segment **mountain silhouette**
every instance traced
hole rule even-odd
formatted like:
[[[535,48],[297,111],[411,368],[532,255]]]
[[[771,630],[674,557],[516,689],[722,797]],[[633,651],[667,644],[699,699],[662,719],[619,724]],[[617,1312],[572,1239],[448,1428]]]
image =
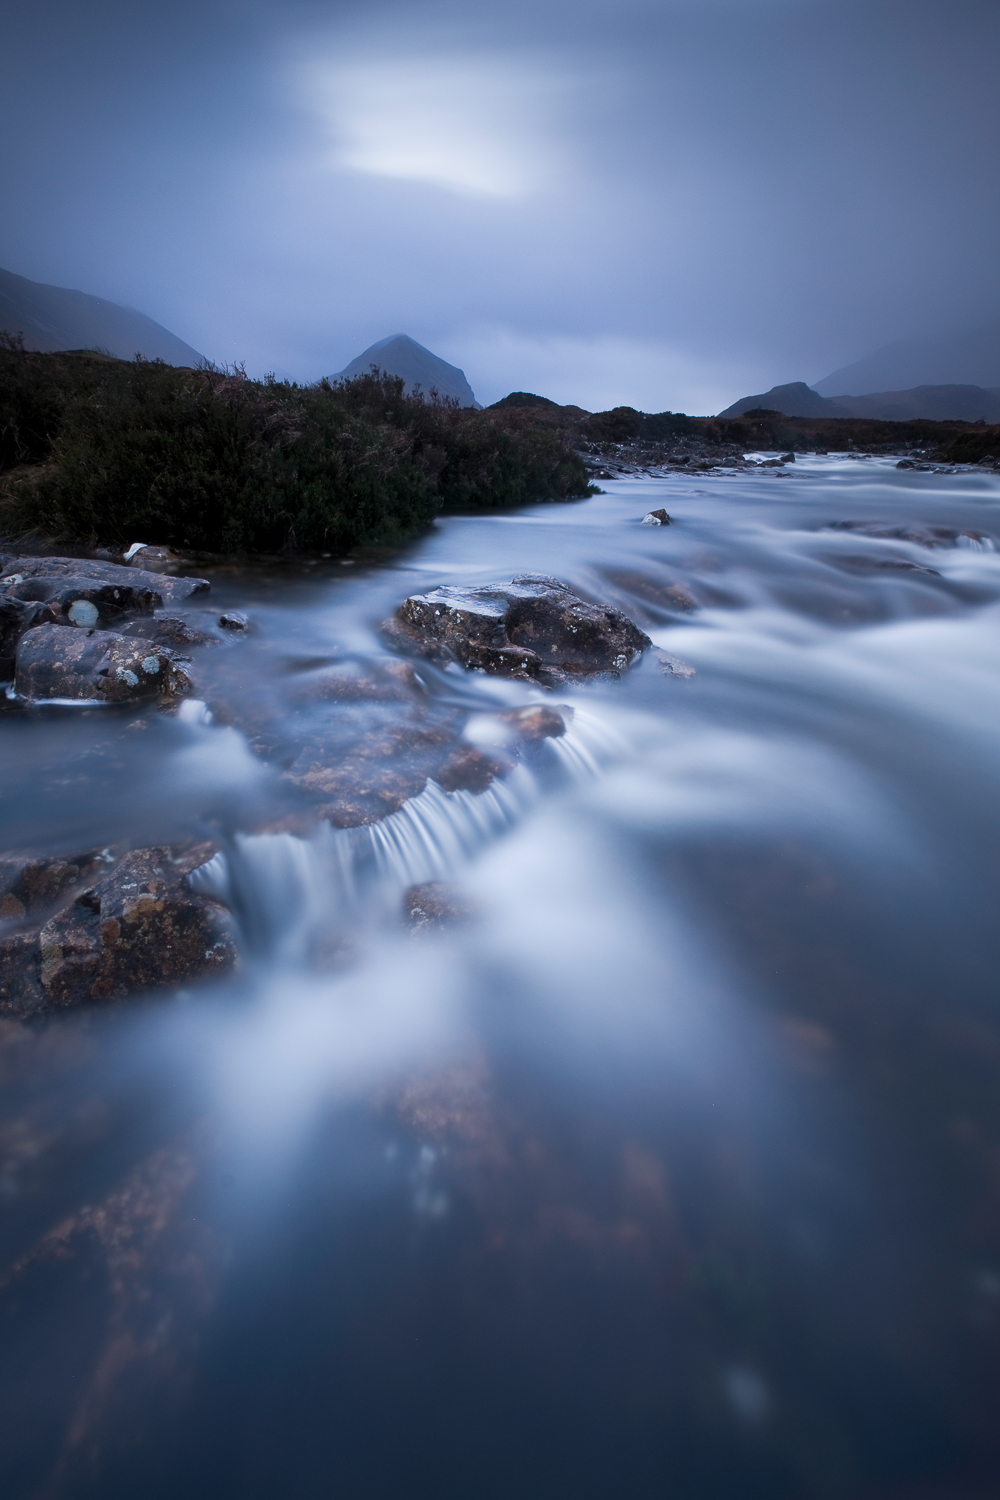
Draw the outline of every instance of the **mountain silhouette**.
[[[462,407],[480,407],[462,370],[448,363],[405,334],[397,334],[372,345],[331,379],[349,379],[369,372],[373,365],[385,373],[403,377],[406,395],[419,388],[428,397],[434,390],[441,396],[456,399]]]
[[[161,325],[140,312],[82,292],[38,283],[0,268],[0,329],[14,335],[23,334],[26,349],[49,352],[73,349],[100,349],[119,358],[132,359],[137,353],[148,359],[159,358],[174,366],[198,366],[204,359],[197,351]]]

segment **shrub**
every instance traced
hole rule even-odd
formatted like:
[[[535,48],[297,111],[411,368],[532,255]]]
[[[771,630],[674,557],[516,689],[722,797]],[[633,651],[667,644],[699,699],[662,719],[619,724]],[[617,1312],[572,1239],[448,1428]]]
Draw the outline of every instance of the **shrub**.
[[[524,412],[490,415],[405,393],[402,380],[376,371],[348,382],[302,387],[284,382],[250,380],[242,370],[178,369],[153,360],[118,361],[99,356],[27,355],[10,341],[0,352],[1,465],[45,464],[43,469],[17,471],[6,484],[8,525],[41,532],[55,540],[122,545],[141,537],[206,551],[342,550],[360,543],[395,542],[417,533],[440,510],[502,506],[589,493],[584,465],[560,433],[534,431]]]

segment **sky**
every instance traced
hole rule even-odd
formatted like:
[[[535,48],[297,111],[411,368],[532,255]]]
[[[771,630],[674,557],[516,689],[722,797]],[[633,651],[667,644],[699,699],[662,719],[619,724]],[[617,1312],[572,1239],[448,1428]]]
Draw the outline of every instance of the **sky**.
[[[597,410],[620,404],[704,414],[785,380],[813,381],[895,339],[948,331],[1000,313],[1000,86],[1000,4],[987,0],[239,0],[4,0],[0,266],[34,280],[75,288],[141,309],[212,359],[306,381],[337,371],[374,341],[404,331],[465,371],[481,403],[521,388]]]

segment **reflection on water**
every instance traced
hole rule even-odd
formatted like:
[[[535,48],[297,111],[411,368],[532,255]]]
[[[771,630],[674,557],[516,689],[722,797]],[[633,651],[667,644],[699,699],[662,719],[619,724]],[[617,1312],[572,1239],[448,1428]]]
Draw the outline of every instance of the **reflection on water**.
[[[449,520],[391,565],[298,578],[220,573],[213,602],[250,611],[254,635],[200,664],[206,710],[168,721],[137,710],[4,716],[3,844],[62,850],[213,836],[221,851],[196,878],[230,904],[242,934],[243,966],[234,981],[2,1037],[0,1461],[10,1496],[238,1495],[751,1497],[975,1500],[1000,1488],[1000,1017],[997,1006],[1000,487],[992,476],[898,473],[889,462],[814,459],[785,474],[619,483],[586,504]],[[310,824],[288,784],[300,742],[333,735],[345,758],[391,722],[363,685],[385,659],[375,627],[409,591],[545,572],[628,611],[655,641],[628,678],[571,693],[572,722],[483,793],[428,787],[383,821],[357,828]],[[524,685],[420,666],[423,723],[452,723],[532,700]],[[407,920],[406,887],[446,881],[444,914]],[[354,684],[331,707],[303,689],[334,662]],[[645,529],[641,515],[661,504],[675,524]]]

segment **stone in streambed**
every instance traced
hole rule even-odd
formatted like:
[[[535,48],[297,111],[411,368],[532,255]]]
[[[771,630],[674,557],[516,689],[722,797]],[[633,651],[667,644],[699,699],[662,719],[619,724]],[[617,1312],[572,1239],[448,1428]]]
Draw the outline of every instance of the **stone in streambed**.
[[[442,661],[453,660],[470,669],[539,682],[550,687],[571,677],[622,672],[651,644],[648,637],[619,610],[586,602],[556,579],[527,574],[502,584],[467,589],[447,586],[406,599],[394,619],[383,627],[392,643]]]
[[[114,856],[109,852],[90,851],[66,858],[11,854],[0,856],[0,922],[21,923],[66,901],[71,893],[107,873],[109,865],[114,863]]]
[[[150,989],[212,977],[231,969],[237,957],[231,917],[214,899],[192,890],[185,877],[213,854],[212,846],[204,845],[179,853],[163,847],[135,850],[36,932],[17,932],[0,941],[0,1015],[27,1016],[120,999]]]
[[[168,615],[153,615],[128,622],[120,627],[119,633],[124,636],[141,638],[169,648],[214,645],[220,645],[219,638],[197,629],[182,618]]]
[[[468,921],[474,914],[474,908],[459,896],[451,886],[441,882],[428,882],[409,887],[403,896],[403,911],[410,933],[415,934],[430,930],[439,930]]]
[[[665,509],[662,508],[648,512],[643,518],[641,524],[653,526],[663,526],[672,524],[671,519]]]
[[[74,630],[50,623],[30,628],[17,645],[15,687],[19,696],[36,702],[54,699],[119,702],[156,696],[179,697],[190,691],[190,683],[167,650],[145,640],[131,640],[114,632]]]

